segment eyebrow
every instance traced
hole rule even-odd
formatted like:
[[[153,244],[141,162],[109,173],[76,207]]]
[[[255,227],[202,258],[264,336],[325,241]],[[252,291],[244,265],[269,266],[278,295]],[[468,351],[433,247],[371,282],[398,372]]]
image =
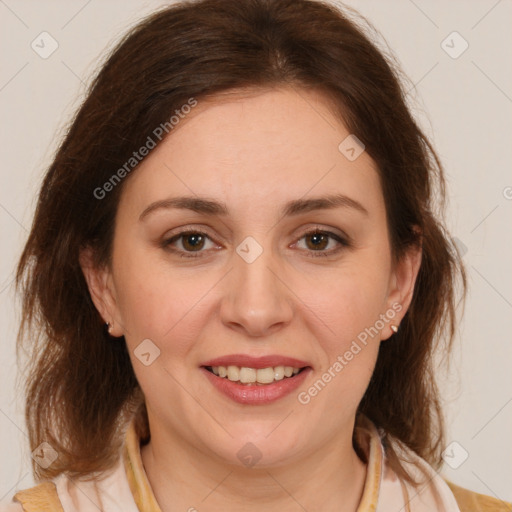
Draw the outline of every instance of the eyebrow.
[[[347,196],[340,194],[336,194],[312,198],[292,200],[286,203],[281,210],[281,216],[293,216],[312,211],[339,208],[351,208],[365,215],[369,215],[367,209],[359,202]],[[204,214],[216,216],[229,216],[229,211],[226,204],[209,198],[203,198],[187,196],[175,197],[157,201],[149,205],[140,215],[139,220],[141,221],[151,213],[161,209],[184,209]]]

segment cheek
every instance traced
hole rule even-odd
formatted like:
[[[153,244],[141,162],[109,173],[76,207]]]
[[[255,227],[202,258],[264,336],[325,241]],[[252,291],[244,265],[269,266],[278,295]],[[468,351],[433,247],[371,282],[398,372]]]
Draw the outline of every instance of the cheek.
[[[301,295],[308,298],[300,314],[308,323],[307,329],[313,333],[316,352],[320,354],[317,378],[312,388],[306,389],[303,404],[310,399],[324,403],[327,408],[337,407],[340,403],[344,404],[344,410],[356,410],[370,380],[378,354],[381,337],[380,332],[385,324],[382,319],[383,309],[387,296],[388,276],[383,268],[361,257],[357,263],[353,262],[337,272],[332,272],[327,280],[317,279],[315,288],[310,281],[302,289]]]
[[[141,340],[149,338],[162,348],[171,341],[175,355],[185,353],[192,342],[197,338],[204,320],[204,312],[208,299],[208,291],[214,287],[216,281],[206,269],[173,269],[168,265],[157,262],[146,254],[132,252],[131,256],[120,259],[115,271],[115,287],[117,292],[117,301],[127,343],[132,347],[136,346]]]
[[[380,301],[376,301],[370,290],[354,283],[350,286],[346,282],[344,287],[334,289],[307,314],[312,325],[308,327],[314,335],[314,349],[317,354],[319,363],[316,369],[315,377],[301,392],[297,399],[309,412],[316,411],[321,415],[325,430],[338,428],[341,421],[347,421],[356,411],[367,388],[374,370],[380,344],[380,331],[374,327],[380,313]],[[317,418],[314,414],[310,418]]]
[[[351,340],[357,338],[359,334],[375,325],[384,311],[384,307],[386,303],[389,277],[386,272],[380,270],[369,262],[365,264],[362,257],[359,262],[332,271],[321,280],[316,278],[316,286],[312,281],[308,281],[302,289],[302,296],[307,297],[306,304],[311,311],[308,316],[319,325],[323,325],[326,336],[321,338],[329,342],[330,352],[335,349],[341,349]],[[382,328],[379,322],[377,328]]]
[[[323,369],[330,368],[337,362],[341,362],[343,368],[339,368],[339,364],[334,370],[339,373],[355,375],[362,372],[363,379],[373,367],[380,340],[380,332],[382,327],[379,322],[382,301],[377,299],[372,293],[372,289],[364,289],[360,284],[350,283],[353,285],[333,290],[314,311],[318,317],[322,319],[322,325],[318,325],[314,332],[318,333],[322,332],[326,334],[316,336],[316,340],[322,347],[322,351],[325,357],[322,363]],[[309,314],[310,320],[314,322],[313,316]]]
[[[208,316],[205,310],[208,300],[207,292],[215,285],[211,277],[198,279],[176,273],[171,276],[165,276],[155,267],[143,270],[139,265],[138,272],[127,273],[125,277],[132,276],[123,281],[120,311],[126,327],[125,337],[136,376],[151,406],[164,403],[164,410],[170,403],[174,407],[182,408],[190,407],[179,383],[185,381],[188,370],[184,362],[188,361],[204,330],[205,320]],[[149,367],[139,357],[146,352],[150,353]],[[149,340],[158,348],[149,343],[149,349],[141,350],[143,340]]]

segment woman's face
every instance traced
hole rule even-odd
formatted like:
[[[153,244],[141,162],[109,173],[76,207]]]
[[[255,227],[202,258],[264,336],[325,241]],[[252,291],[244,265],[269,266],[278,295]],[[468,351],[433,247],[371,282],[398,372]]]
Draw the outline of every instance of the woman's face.
[[[114,335],[124,335],[137,378],[145,394],[151,428],[214,458],[236,464],[280,465],[336,446],[341,449],[350,443],[356,410],[372,375],[380,342],[392,335],[391,324],[399,324],[408,304],[419,261],[411,257],[393,268],[382,189],[374,162],[327,107],[320,95],[310,92],[281,89],[199,103],[143,161],[125,184],[117,214],[111,271],[106,272],[99,308],[106,319],[114,322]],[[170,203],[184,196],[188,201]]]

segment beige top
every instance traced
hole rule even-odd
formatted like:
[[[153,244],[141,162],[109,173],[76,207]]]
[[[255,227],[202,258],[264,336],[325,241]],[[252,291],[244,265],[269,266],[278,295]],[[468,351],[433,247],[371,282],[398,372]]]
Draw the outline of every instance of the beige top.
[[[17,512],[42,510],[60,512],[96,512],[100,510],[104,512],[161,512],[146,475],[140,453],[140,441],[133,422],[128,427],[124,445],[117,464],[111,471],[100,474],[97,478],[91,481],[73,481],[64,475],[26,491],[20,491],[14,497],[15,502],[5,505],[0,505],[0,512]],[[447,483],[429,464],[409,450],[396,448],[397,452],[413,462],[404,463],[406,469],[415,476],[416,480],[422,479],[423,483],[417,488],[399,479],[389,466],[378,429],[366,418],[361,425],[357,427],[357,440],[368,459],[367,474],[361,501],[357,512],[460,512],[467,509],[460,509],[451,488],[458,489],[471,496],[480,496]],[[486,510],[486,508],[471,508],[470,510]],[[499,510],[494,508],[488,510]]]

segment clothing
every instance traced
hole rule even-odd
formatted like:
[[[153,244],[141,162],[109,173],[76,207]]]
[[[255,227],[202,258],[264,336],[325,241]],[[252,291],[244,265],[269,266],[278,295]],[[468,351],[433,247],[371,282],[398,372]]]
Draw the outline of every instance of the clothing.
[[[512,511],[512,505],[504,502],[463,489],[445,480],[422,459],[409,450],[395,446],[397,452],[413,462],[404,463],[407,470],[417,478],[423,477],[426,481],[415,489],[412,485],[399,479],[389,466],[379,431],[368,419],[364,419],[357,429],[357,442],[367,457],[367,473],[363,493],[358,512],[473,512]],[[63,475],[25,491],[18,492],[14,497],[15,502],[0,507],[0,512],[96,512],[100,510],[104,512],[161,512],[152,491],[143,466],[140,451],[140,439],[132,421],[127,430],[125,440],[117,465],[111,471],[103,473],[94,480],[75,482]]]

